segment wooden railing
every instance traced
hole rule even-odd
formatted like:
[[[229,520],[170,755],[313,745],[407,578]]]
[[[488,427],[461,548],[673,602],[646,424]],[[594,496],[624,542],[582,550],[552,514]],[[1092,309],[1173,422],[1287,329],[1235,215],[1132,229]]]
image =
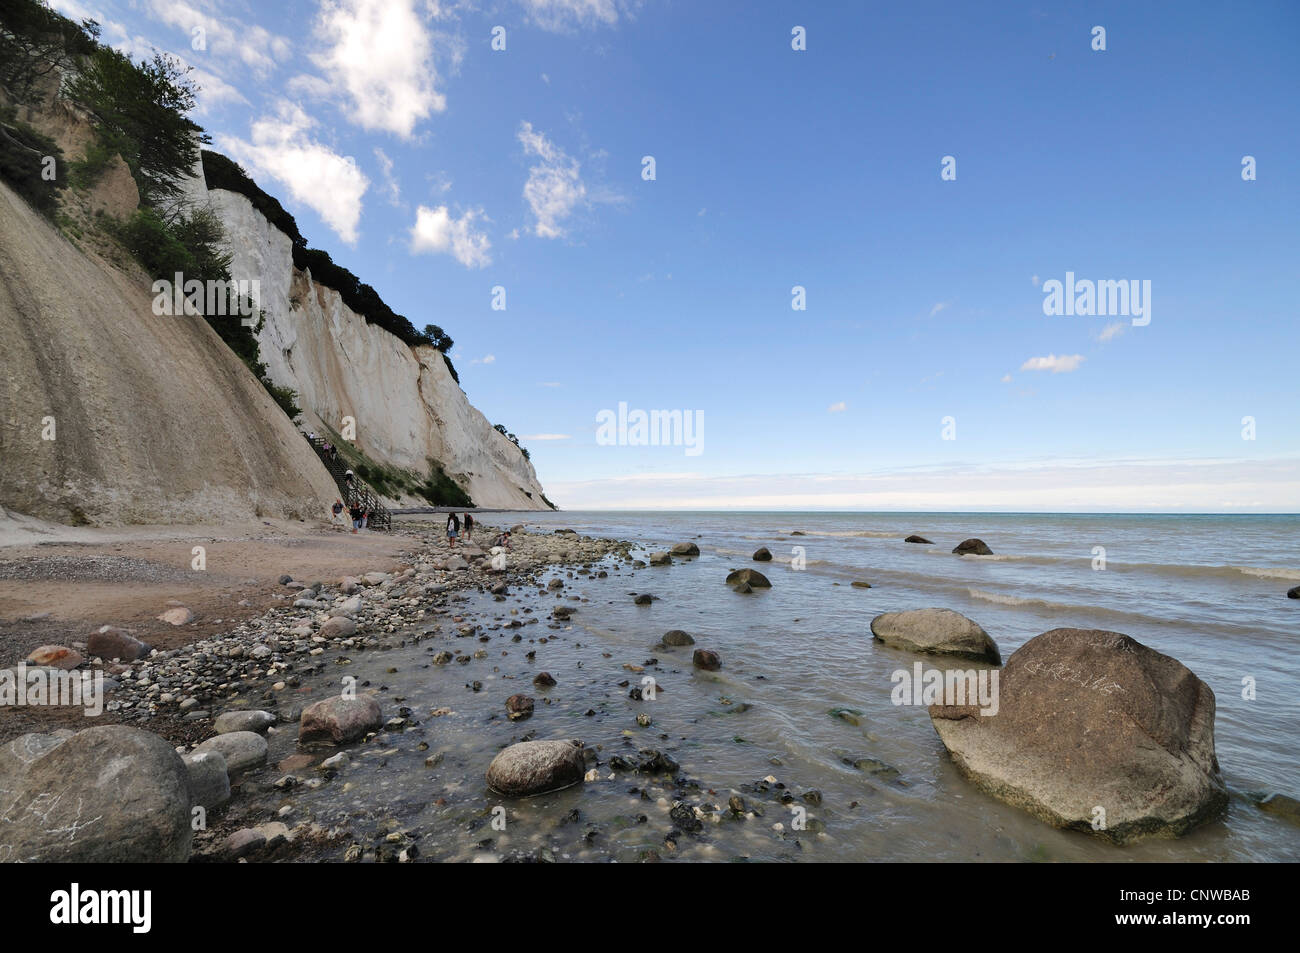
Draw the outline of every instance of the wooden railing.
[[[305,434],[304,436],[330,473],[339,489],[344,505],[350,508],[354,504],[369,512],[368,529],[391,530],[392,520],[391,514],[387,507],[382,504],[377,494],[354,473],[351,482],[347,478],[347,466],[341,455],[337,451],[332,455],[325,450],[326,441],[320,437],[313,438]]]

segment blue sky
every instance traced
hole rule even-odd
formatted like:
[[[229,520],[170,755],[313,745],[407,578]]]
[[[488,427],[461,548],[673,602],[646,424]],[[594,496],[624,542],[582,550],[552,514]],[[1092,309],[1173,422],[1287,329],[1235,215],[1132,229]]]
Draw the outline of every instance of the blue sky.
[[[1300,508],[1300,378],[1295,369],[1300,240],[1300,6],[1292,3],[853,3],[339,0],[261,4],[224,0],[55,0],[57,9],[101,20],[106,41],[139,54],[160,47],[190,62],[203,89],[198,122],[295,214],[306,237],[370,283],[417,326],[437,322],[456,339],[454,358],[472,403],[522,437],[551,498],[565,508],[616,507],[1294,511]],[[1134,327],[1129,316],[1045,316],[1043,283],[1070,272],[1082,279],[1151,281],[1151,323]],[[618,407],[703,412],[703,450],[599,444],[596,415]],[[806,288],[807,311],[791,310],[793,286]],[[493,286],[506,288],[506,311],[491,310]],[[1255,157],[1257,179],[1242,180],[1242,157]],[[806,28],[806,50],[791,49],[793,27]],[[943,156],[955,157],[956,179],[940,178]],[[506,50],[491,49],[493,27],[505,27]],[[655,180],[641,178],[645,155],[655,157]],[[1095,25],[1105,27],[1105,51],[1093,50]],[[1243,417],[1254,418],[1254,440],[1243,439]]]

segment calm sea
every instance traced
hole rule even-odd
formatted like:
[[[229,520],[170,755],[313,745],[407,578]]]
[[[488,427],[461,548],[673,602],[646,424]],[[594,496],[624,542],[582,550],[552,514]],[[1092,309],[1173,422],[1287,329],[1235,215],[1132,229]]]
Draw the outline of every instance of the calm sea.
[[[700,545],[702,557],[631,576],[583,583],[592,607],[575,617],[590,635],[606,640],[616,658],[641,652],[667,629],[684,628],[723,656],[725,666],[718,683],[679,682],[655,709],[683,740],[692,773],[736,784],[771,772],[797,787],[822,789],[833,828],[819,859],[891,859],[1300,860],[1300,829],[1258,810],[1250,795],[1275,790],[1300,798],[1300,601],[1286,598],[1286,590],[1300,584],[1300,516],[657,512],[562,512],[526,516],[528,526],[631,539],[653,549],[688,540]],[[948,761],[923,709],[892,706],[890,674],[915,658],[872,642],[868,623],[877,613],[932,606],[951,608],[976,620],[995,638],[1005,658],[1028,639],[1055,626],[1074,626],[1119,631],[1183,662],[1215,690],[1217,754],[1233,797],[1228,818],[1177,841],[1152,841],[1119,850],[1079,834],[1056,832],[970,788]],[[774,589],[742,597],[722,584],[729,568],[762,567]],[[844,764],[843,758],[876,758],[899,770],[902,783],[864,786],[860,773]],[[984,539],[995,556],[954,557],[952,547],[971,535]],[[650,607],[634,607],[624,591],[649,590],[659,597]],[[862,711],[857,728],[827,714],[840,706]],[[775,560],[764,567],[750,559],[759,546],[770,548]],[[932,547],[902,542],[914,532],[934,541]],[[723,698],[751,707],[731,715]],[[1255,699],[1243,698],[1244,679],[1254,683]],[[854,579],[871,582],[871,589],[851,588]],[[699,764],[689,754],[700,742]]]

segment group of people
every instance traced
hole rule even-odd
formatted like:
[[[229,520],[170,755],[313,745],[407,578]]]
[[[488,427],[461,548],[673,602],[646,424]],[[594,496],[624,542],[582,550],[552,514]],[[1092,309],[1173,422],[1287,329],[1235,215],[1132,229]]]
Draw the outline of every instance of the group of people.
[[[368,524],[372,514],[369,508],[361,506],[355,499],[350,505],[346,507],[353,526],[352,531],[355,535],[360,529],[368,528]],[[332,507],[333,520],[336,524],[340,522],[345,506],[341,499],[337,499]]]
[[[337,447],[328,441],[324,439],[321,443],[321,451],[331,460],[338,460],[338,455]],[[317,442],[317,435],[313,430],[306,433],[308,439],[314,446]]]
[[[459,538],[463,528],[466,542],[472,542],[472,535],[475,524],[473,517],[467,512],[463,514],[463,520],[454,511],[448,514],[446,530],[449,546],[454,548]],[[494,549],[499,548],[505,550],[510,550],[510,531],[504,531],[495,537],[491,545]]]

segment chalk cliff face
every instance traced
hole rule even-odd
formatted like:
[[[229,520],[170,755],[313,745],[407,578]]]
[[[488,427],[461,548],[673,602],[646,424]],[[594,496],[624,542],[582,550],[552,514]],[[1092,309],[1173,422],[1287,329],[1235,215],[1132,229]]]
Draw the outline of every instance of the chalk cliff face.
[[[451,376],[441,354],[431,347],[412,347],[347,308],[339,294],[293,266],[291,239],[268,222],[245,196],[224,190],[205,190],[200,179],[189,185],[191,201],[206,201],[224,224],[233,259],[230,270],[233,280],[257,280],[266,321],[258,342],[271,379],[278,385],[296,390],[305,428],[323,433],[322,424],[341,432],[347,416],[356,421],[353,443],[374,461],[427,475],[432,460],[467,491],[477,506],[493,508],[546,509],[542,488],[528,459],[473,406]]]
[[[338,491],[326,470],[263,387],[202,318],[155,316],[149,278],[136,266],[109,263],[73,244],[6,186],[0,185],[0,490],[0,506],[55,522],[100,524],[241,521],[263,516],[320,518]]]

